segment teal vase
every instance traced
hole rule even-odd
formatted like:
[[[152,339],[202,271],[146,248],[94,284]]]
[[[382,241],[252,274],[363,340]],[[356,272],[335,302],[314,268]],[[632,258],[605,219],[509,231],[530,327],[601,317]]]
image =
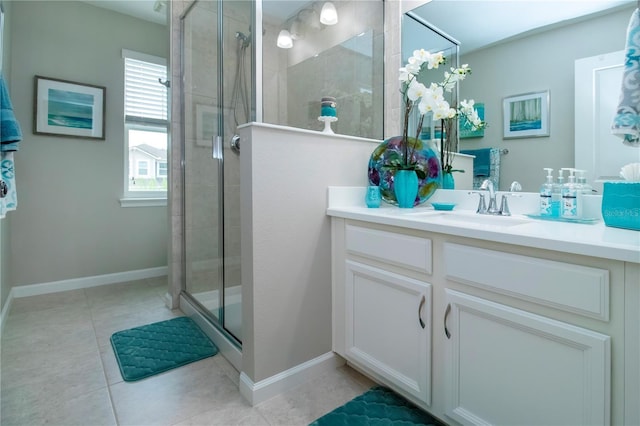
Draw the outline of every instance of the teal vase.
[[[418,178],[416,172],[413,170],[396,170],[394,177],[394,192],[399,208],[413,208],[415,204],[418,191]]]
[[[455,183],[453,175],[454,174],[450,172],[447,172],[443,173],[443,183],[442,188],[445,189],[451,189],[451,190],[455,189]]]

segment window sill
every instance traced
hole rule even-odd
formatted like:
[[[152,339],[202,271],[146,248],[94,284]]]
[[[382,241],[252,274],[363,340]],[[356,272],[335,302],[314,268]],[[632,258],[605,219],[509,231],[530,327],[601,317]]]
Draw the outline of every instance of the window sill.
[[[134,207],[167,207],[167,198],[123,198],[119,200],[121,207],[125,208]]]

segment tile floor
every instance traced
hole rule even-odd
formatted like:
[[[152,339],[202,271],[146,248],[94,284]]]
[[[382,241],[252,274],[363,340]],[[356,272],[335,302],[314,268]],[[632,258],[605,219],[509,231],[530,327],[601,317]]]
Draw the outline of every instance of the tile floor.
[[[0,368],[0,422],[3,426],[16,425],[213,425],[305,425],[367,390],[374,383],[348,367],[342,367],[288,393],[277,396],[254,407],[246,403],[238,391],[239,374],[223,357],[219,355],[137,382],[127,383],[122,380],[109,340],[113,332],[182,315],[181,311],[171,311],[165,308],[162,296],[166,290],[166,277],[30,297],[14,299],[2,334]]]

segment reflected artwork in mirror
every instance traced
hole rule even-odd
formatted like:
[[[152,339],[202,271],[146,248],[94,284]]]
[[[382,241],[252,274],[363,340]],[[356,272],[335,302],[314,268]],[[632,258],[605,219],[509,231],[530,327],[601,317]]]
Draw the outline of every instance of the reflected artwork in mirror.
[[[525,191],[535,192],[541,184],[541,174],[544,167],[554,168],[578,167],[575,157],[583,151],[578,142],[585,140],[584,129],[597,128],[588,123],[572,92],[577,93],[576,63],[580,60],[623,50],[630,17],[637,4],[634,0],[542,3],[535,2],[451,1],[433,0],[410,11],[459,43],[459,64],[472,64],[473,76],[460,87],[459,99],[475,99],[484,104],[485,119],[489,123],[482,138],[460,138],[459,150],[490,148],[509,149],[510,155],[501,165],[500,190],[508,190],[508,183],[516,180],[521,182]],[[503,100],[514,95],[543,91],[555,93],[552,107],[549,111],[549,137],[504,138],[503,130]],[[430,32],[426,26],[414,25],[417,21],[404,15],[402,19],[402,37],[419,40]],[[608,125],[601,136],[590,136],[602,144],[617,144]],[[615,110],[608,111],[604,106],[600,109],[602,117],[597,123],[610,122]],[[403,57],[412,54],[402,45]],[[541,58],[556,58],[552,61],[541,61]],[[614,90],[616,99],[620,92],[618,87]],[[596,101],[590,99],[581,103],[590,104]],[[534,23],[532,18],[537,16],[538,23]],[[595,169],[594,165],[583,168]]]

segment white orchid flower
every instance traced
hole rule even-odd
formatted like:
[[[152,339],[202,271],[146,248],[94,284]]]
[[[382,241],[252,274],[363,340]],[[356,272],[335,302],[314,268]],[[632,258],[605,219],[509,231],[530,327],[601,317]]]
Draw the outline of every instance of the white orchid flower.
[[[403,67],[399,69],[399,80],[403,82],[404,82],[408,81],[411,74],[406,68],[407,67]]]
[[[426,94],[427,90],[426,86],[421,83],[417,82],[417,80],[412,80],[407,90],[407,96],[410,100],[414,102],[421,98]]]
[[[431,54],[428,59],[428,69],[438,68],[439,65],[444,63],[444,61],[445,61],[443,52],[436,52],[438,53]]]
[[[432,55],[427,51],[423,49],[418,49],[420,50],[415,50],[413,53],[413,57],[422,63],[427,62],[430,60]]]
[[[466,100],[466,99],[460,102],[460,104],[462,109],[466,110],[473,109],[474,107],[475,102],[473,99],[469,100]]]

